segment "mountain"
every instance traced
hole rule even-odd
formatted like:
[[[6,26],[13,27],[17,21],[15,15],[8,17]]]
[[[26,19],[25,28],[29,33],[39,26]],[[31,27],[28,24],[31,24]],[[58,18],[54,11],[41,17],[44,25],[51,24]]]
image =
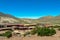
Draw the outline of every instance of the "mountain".
[[[60,24],[60,15],[56,16],[45,16],[38,19],[38,20],[41,24],[41,22],[49,23],[56,24]]]
[[[28,24],[41,23],[47,23],[56,24],[60,24],[60,15],[56,16],[50,16],[50,15],[38,18],[39,19],[34,19],[22,18],[16,18],[16,17],[9,14],[7,14],[0,12],[0,23],[17,23],[24,24]]]
[[[17,18],[13,16],[8,14],[3,14],[5,13],[0,12],[0,23],[13,23],[18,22],[18,20],[14,18]]]
[[[39,20],[42,22],[46,22],[49,21],[55,17],[52,16],[45,16],[38,19]]]
[[[16,18],[16,17],[9,14],[6,14],[2,12],[0,12],[0,23],[22,23],[20,24],[28,23],[23,20],[18,18]]]
[[[32,19],[28,19],[22,18],[18,18],[12,15],[3,13],[4,12],[0,12],[0,23],[16,23],[25,24],[29,24],[34,23],[36,22]]]

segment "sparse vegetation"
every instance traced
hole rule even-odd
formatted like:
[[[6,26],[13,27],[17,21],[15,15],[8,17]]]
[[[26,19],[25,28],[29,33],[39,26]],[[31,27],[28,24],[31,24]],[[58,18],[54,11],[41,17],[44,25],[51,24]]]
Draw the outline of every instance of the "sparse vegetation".
[[[41,27],[37,27],[37,29],[36,30],[32,30],[32,33],[30,34],[34,34],[32,35],[37,34],[39,36],[51,36],[57,33],[56,32],[53,28],[51,28]]]
[[[27,32],[23,34],[24,37],[30,34],[30,32]]]
[[[35,30],[34,28],[31,32],[31,35],[35,35],[37,32],[36,28]]]
[[[56,25],[54,26],[51,27],[53,28],[59,28],[60,26]]]
[[[59,32],[60,31],[60,27],[58,27]]]
[[[9,23],[9,21],[4,21],[1,23]]]
[[[12,32],[10,31],[8,31],[2,34],[0,34],[0,36],[6,37],[9,38],[12,36]]]
[[[8,39],[9,38],[12,36],[12,32],[10,31],[8,31],[4,33],[4,37],[5,35]]]

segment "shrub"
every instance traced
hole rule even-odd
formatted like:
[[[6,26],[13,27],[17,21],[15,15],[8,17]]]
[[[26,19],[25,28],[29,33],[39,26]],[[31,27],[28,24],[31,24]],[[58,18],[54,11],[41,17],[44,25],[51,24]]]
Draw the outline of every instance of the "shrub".
[[[8,31],[2,34],[0,34],[0,36],[3,36],[9,38],[12,36],[12,32],[10,31]]]
[[[2,34],[0,34],[0,36],[5,36]]]
[[[56,32],[53,28],[52,28],[51,27],[49,35],[51,36],[57,33]]]
[[[8,31],[3,34],[3,35],[7,37],[8,38],[10,38],[12,36],[12,32],[10,31]]]
[[[32,35],[37,34],[39,36],[51,36],[55,34],[56,34],[56,32],[53,28],[41,27],[36,27],[36,29],[33,29],[31,32]]]
[[[41,28],[37,30],[37,35],[40,36],[51,36],[55,34],[56,34],[56,32],[52,27],[51,29],[47,28]]]
[[[37,31],[38,30],[34,29],[30,32],[31,34],[32,35],[33,35],[37,33]]]
[[[60,32],[60,27],[58,29]]]
[[[59,28],[60,26],[56,25],[54,26],[52,27],[54,28]]]
[[[24,37],[30,34],[30,32],[25,32],[27,33],[23,34]]]

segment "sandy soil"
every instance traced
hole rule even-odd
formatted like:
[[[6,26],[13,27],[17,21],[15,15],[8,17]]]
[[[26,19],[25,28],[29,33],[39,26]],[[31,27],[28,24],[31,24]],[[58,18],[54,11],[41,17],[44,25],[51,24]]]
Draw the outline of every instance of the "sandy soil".
[[[15,37],[15,36],[10,38],[6,38],[0,37],[0,40],[60,40],[60,31],[56,31],[58,32],[53,36],[45,37],[36,36],[36,35],[29,37],[25,36],[27,37]]]

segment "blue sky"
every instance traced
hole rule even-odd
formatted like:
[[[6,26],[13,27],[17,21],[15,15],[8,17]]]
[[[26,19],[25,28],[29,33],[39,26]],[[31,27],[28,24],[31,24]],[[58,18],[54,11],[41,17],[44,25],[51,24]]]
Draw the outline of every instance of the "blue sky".
[[[20,18],[38,18],[42,16],[53,15],[53,16],[60,15],[60,0],[0,0],[0,12],[2,12],[10,14]]]

